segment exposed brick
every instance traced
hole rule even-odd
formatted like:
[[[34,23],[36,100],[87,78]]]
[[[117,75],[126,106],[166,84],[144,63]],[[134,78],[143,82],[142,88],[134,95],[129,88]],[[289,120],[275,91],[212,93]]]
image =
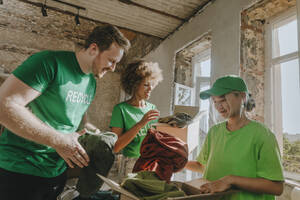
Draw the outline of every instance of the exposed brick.
[[[74,16],[69,14],[49,9],[47,10],[48,16],[44,18],[41,13],[41,8],[23,1],[13,0],[5,0],[0,7],[0,66],[7,72],[11,72],[19,65],[30,55],[41,50],[49,49],[56,50],[78,50],[83,44],[86,37],[95,26],[102,25],[102,23],[80,18],[81,26],[77,26],[74,21]],[[108,126],[112,108],[115,104],[119,102],[120,88],[120,83],[118,71],[125,64],[129,62],[134,58],[141,58],[147,54],[161,42],[161,39],[136,33],[121,29],[122,32],[131,39],[132,47],[121,63],[117,68],[117,73],[113,74],[107,74],[103,80],[98,81],[97,95],[89,111],[91,121],[102,130],[108,130]]]

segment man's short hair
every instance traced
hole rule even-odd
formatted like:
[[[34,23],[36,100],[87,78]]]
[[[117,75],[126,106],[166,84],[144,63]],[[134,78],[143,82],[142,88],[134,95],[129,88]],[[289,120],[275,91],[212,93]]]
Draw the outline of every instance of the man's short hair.
[[[130,47],[130,43],[128,39],[120,32],[118,28],[112,25],[105,25],[103,26],[98,26],[94,28],[94,29],[88,37],[85,42],[84,48],[87,49],[92,43],[96,43],[99,49],[102,51],[109,49],[112,43],[115,42],[122,48],[123,48],[126,53]]]

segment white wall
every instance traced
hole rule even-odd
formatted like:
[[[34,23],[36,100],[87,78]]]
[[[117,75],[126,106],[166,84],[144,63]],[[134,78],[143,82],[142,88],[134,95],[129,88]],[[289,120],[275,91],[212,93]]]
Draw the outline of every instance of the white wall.
[[[240,16],[241,11],[256,1],[254,0],[217,0],[210,5],[200,14],[194,18],[193,18],[191,22],[184,25],[180,30],[176,32],[169,38],[160,44],[160,46],[145,57],[146,60],[158,62],[163,70],[164,81],[152,92],[150,101],[156,105],[161,112],[161,116],[165,116],[171,114],[171,109],[173,94],[173,90],[175,58],[175,53],[188,44],[198,39],[210,30],[212,35],[211,63],[212,69],[212,79],[214,80],[220,76],[227,74],[239,74],[240,56],[240,25],[241,21]]]

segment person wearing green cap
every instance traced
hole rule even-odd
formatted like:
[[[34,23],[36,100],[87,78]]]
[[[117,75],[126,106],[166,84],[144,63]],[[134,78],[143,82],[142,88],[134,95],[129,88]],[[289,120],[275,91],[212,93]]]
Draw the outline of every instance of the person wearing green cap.
[[[196,160],[197,161],[189,161],[185,167],[186,169],[203,173],[203,177],[211,182],[205,184],[200,187],[201,193],[212,193],[225,191],[232,188],[239,189],[240,192],[223,196],[222,199],[231,200],[270,200],[275,199],[275,195],[280,195],[283,191],[283,184],[284,180],[278,145],[274,134],[261,123],[251,120],[246,115],[246,111],[250,111],[254,108],[255,104],[249,93],[246,85],[243,79],[237,76],[230,75],[217,79],[211,88],[200,93],[200,99],[206,99],[211,98],[215,108],[226,121],[222,122],[211,127],[209,131],[201,151]]]

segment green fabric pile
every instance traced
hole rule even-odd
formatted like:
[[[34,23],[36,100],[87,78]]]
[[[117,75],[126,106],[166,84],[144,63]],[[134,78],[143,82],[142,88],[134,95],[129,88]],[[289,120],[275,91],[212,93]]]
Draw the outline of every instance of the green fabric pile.
[[[86,151],[90,159],[90,162],[88,166],[81,169],[78,182],[76,187],[79,193],[80,193],[80,197],[87,198],[96,193],[101,187],[103,183],[103,180],[99,178],[96,174],[100,174],[106,177],[114,162],[115,157],[112,151],[114,145],[118,138],[116,134],[111,132],[107,132],[96,134],[92,132],[89,132],[84,135],[80,136],[78,140],[83,147]]]
[[[178,188],[175,184],[169,184],[159,179],[155,172],[145,171],[141,171],[135,174],[129,174],[129,177],[125,179],[121,186],[138,197],[139,198],[143,200],[160,200],[165,199],[169,197],[178,197],[185,196],[185,193]]]

